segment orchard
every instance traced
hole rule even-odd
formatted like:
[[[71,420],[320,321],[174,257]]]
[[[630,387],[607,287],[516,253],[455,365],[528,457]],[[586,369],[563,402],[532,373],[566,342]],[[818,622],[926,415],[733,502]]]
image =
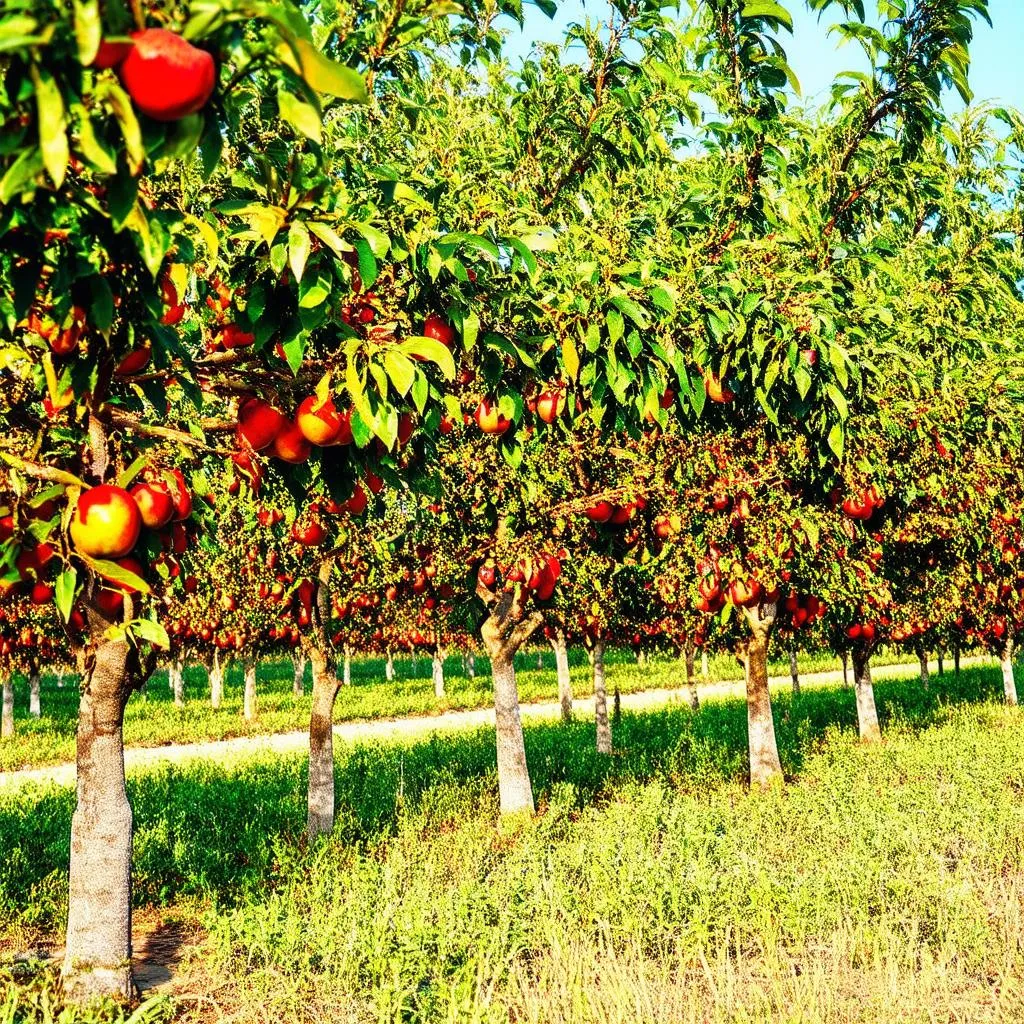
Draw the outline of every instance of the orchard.
[[[547,782],[539,788],[516,677],[526,657],[554,655],[551,687],[566,738],[586,720],[571,675],[594,699],[589,743],[602,773],[633,757],[644,731],[621,715],[618,665],[667,663],[693,721],[706,710],[696,662],[727,657],[742,682],[746,727],[742,782],[767,800],[801,780],[781,752],[770,665],[789,657],[798,709],[798,658],[849,662],[859,745],[885,745],[889,720],[876,699],[872,660],[910,660],[922,693],[935,685],[928,659],[996,658],[1005,703],[1017,704],[1014,658],[1024,629],[1024,291],[1024,216],[1020,188],[1024,119],[1009,106],[971,105],[969,47],[990,13],[988,0],[792,1],[615,2],[520,59],[508,50],[507,30],[525,17],[519,3],[331,4],[20,2],[0,11],[0,671],[4,740],[15,733],[14,680],[32,679],[32,718],[40,718],[39,677],[59,672],[80,681],[61,984],[66,1005],[133,1000],[133,810],[125,773],[125,709],[142,705],[164,667],[180,714],[191,668],[202,667],[213,712],[221,708],[228,666],[241,667],[246,728],[262,716],[257,670],[287,661],[299,701],[311,672],[301,857],[339,841],[337,700],[367,658],[381,659],[385,693],[402,659],[428,660],[434,701],[446,701],[452,655],[467,679],[490,672],[495,809],[510,837],[553,814]],[[858,52],[860,72],[841,72],[820,104],[803,99],[788,57],[798,8]]]

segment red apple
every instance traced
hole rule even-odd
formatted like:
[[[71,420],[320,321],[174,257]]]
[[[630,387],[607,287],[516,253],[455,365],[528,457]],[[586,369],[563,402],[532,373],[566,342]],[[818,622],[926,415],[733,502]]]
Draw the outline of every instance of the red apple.
[[[299,464],[305,462],[311,454],[311,444],[296,424],[286,421],[275,436],[271,445],[271,453],[283,461],[293,464]]]
[[[161,28],[150,28],[132,34],[133,46],[121,64],[119,73],[123,84],[137,109],[155,120],[168,122],[177,121],[201,110],[210,98],[216,83],[216,69],[212,55],[193,46],[177,33]]]
[[[296,425],[306,440],[320,446],[331,445],[337,440],[342,430],[342,419],[330,397],[321,402],[316,395],[311,395],[300,403],[296,416]]]
[[[130,493],[138,505],[143,524],[150,529],[160,529],[171,520],[175,510],[174,502],[166,485],[159,483],[141,483],[131,489]]]
[[[286,421],[282,413],[267,402],[258,398],[250,398],[241,405],[238,416],[238,434],[246,439],[253,449],[259,451],[270,445]]]
[[[124,489],[112,485],[102,484],[83,492],[79,498],[70,526],[71,539],[77,549],[89,557],[107,559],[123,558],[135,547],[142,527],[142,518],[138,506],[132,496]]]
[[[479,429],[486,434],[500,435],[504,433],[512,426],[512,422],[502,415],[496,402],[486,396],[480,401],[474,414],[474,418]]]

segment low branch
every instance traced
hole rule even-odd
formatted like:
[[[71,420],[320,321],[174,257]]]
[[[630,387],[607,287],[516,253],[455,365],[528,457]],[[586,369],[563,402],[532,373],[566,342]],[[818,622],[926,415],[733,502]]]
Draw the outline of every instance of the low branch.
[[[70,473],[56,468],[41,465],[27,461],[19,457],[0,451],[0,458],[14,468],[30,477],[46,481],[86,489],[87,485],[84,481]]]

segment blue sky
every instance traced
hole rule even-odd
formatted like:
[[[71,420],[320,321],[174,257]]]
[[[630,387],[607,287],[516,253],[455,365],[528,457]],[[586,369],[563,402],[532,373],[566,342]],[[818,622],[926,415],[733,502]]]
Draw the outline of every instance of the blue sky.
[[[1024,0],[990,0],[991,28],[983,22],[976,22],[970,78],[976,101],[991,99],[1024,109]],[[794,14],[794,35],[783,39],[791,64],[801,83],[804,96],[825,98],[835,71],[861,67],[860,52],[848,46],[837,48],[834,38],[826,35],[827,21],[820,25],[815,16],[804,11],[801,0],[792,0],[786,5]],[[513,24],[509,39],[510,52],[521,57],[528,53],[535,41],[558,41],[567,24],[589,17],[596,20],[608,12],[604,0],[562,0],[555,19],[549,19],[536,8],[528,5],[523,31]],[[960,108],[959,98],[951,98],[947,105],[951,111]]]

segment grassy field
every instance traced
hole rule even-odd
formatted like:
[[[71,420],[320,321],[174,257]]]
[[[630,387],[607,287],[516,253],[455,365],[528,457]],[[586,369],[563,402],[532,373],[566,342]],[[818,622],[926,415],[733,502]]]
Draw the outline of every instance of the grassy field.
[[[143,692],[130,700],[125,716],[125,743],[130,746],[157,746],[308,729],[311,698],[292,695],[293,669],[289,661],[275,661],[258,666],[259,711],[256,721],[246,722],[242,716],[243,680],[241,667],[235,664],[226,675],[224,704],[216,712],[210,707],[208,678],[202,666],[187,667],[185,674],[185,708],[174,707],[165,670],[156,673]],[[386,683],[382,659],[354,659],[351,686],[341,689],[335,706],[335,721],[346,721],[429,714],[491,706],[493,699],[488,662],[478,658],[478,674],[473,680],[462,676],[461,658],[449,658],[446,663],[447,697],[435,698],[428,659],[396,661],[396,680]],[[78,692],[75,678],[66,677],[61,688],[53,675],[42,676],[41,719],[30,717],[27,679],[15,680],[16,735],[0,742],[0,772],[74,760]],[[607,656],[609,687],[617,685],[622,693],[659,688],[677,688],[685,685],[680,661],[656,658],[639,667],[631,652],[616,650]],[[516,666],[522,702],[557,699],[553,653],[541,651],[544,667],[538,671],[537,652],[520,655]],[[583,650],[571,651],[574,692],[581,697],[592,693],[591,679]],[[724,655],[710,659],[709,682],[741,678],[735,660]],[[840,660],[825,656],[801,656],[802,673],[840,669]],[[788,661],[773,665],[774,674],[789,675]],[[881,655],[876,660],[880,664],[902,659]]]
[[[1024,1020],[1024,724],[1019,711],[1001,708],[998,669],[977,669],[936,680],[927,693],[910,681],[876,686],[887,741],[875,750],[857,745],[852,691],[826,688],[776,702],[782,760],[793,782],[784,793],[745,791],[745,710],[740,700],[709,702],[695,715],[682,708],[621,718],[611,759],[594,753],[592,722],[528,727],[527,746],[541,813],[514,828],[497,825],[493,736],[488,730],[436,736],[426,742],[350,747],[338,752],[339,830],[312,850],[304,844],[303,759],[168,768],[130,781],[136,816],[136,906],[203,935],[198,952],[185,960],[178,999],[148,1006],[139,1020],[286,1022],[527,1022],[558,1024],[649,1022],[824,1024],[895,1022],[1007,1022]],[[43,788],[0,795],[0,929],[8,949],[23,948],[59,929],[64,912],[71,791]],[[7,1017],[0,976],[0,1021],[42,1024],[54,1000],[46,975],[9,988]],[[119,1020],[114,1012],[82,1019]]]

